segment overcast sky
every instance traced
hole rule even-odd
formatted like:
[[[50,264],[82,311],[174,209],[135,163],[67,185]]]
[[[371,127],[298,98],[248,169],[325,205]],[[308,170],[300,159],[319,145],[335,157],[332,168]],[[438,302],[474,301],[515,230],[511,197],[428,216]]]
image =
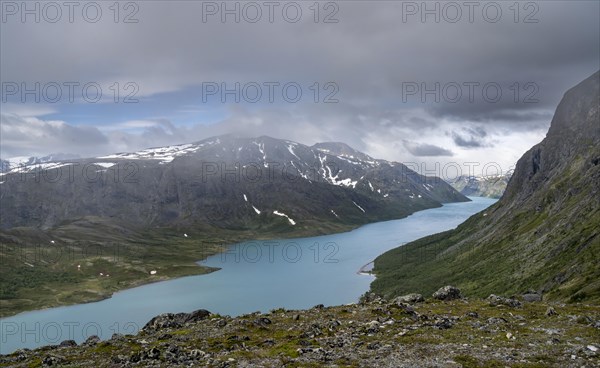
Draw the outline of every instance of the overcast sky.
[[[600,2],[593,1],[497,2],[428,2],[424,10],[420,2],[366,1],[306,2],[228,2],[229,15],[219,2],[183,1],[122,1],[117,9],[112,1],[78,2],[72,7],[33,2],[24,10],[21,2],[1,1],[0,76],[2,83],[0,154],[3,158],[64,152],[90,156],[193,141],[220,134],[235,133],[251,136],[268,135],[310,144],[322,141],[343,141],[375,157],[422,164],[431,169],[435,163],[496,163],[506,171],[525,151],[545,137],[555,108],[564,92],[600,68]],[[239,82],[240,102],[235,102],[235,93],[222,94],[222,87],[235,91]]]

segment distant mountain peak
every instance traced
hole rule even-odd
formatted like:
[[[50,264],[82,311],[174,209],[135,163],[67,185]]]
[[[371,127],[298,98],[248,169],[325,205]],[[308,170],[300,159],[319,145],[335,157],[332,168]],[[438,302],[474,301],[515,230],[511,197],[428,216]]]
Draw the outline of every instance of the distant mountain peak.
[[[48,163],[60,161],[80,159],[81,157],[76,154],[57,153],[53,153],[46,156],[23,156],[13,157],[6,159],[0,159],[0,173],[5,173],[18,168],[27,166],[31,166]]]
[[[447,182],[463,195],[472,196],[496,198],[500,198],[504,192],[513,172],[512,170],[500,175],[474,176],[462,175],[454,178],[446,179]]]

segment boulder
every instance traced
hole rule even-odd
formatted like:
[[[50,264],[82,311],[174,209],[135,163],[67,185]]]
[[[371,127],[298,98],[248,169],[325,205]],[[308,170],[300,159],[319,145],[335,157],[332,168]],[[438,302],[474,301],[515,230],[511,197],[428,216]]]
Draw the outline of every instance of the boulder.
[[[210,315],[209,311],[202,309],[189,313],[179,313],[175,314],[171,313],[165,313],[155,317],[150,320],[143,328],[144,331],[152,330],[156,331],[165,328],[177,328],[182,326],[187,323],[197,322],[206,318]]]
[[[446,329],[452,328],[454,324],[454,323],[451,319],[443,317],[439,318],[437,318],[434,323],[433,327],[441,330]]]
[[[515,299],[503,297],[492,294],[487,298],[491,306],[495,306],[504,305],[513,308],[517,308],[522,306],[521,302]]]
[[[48,355],[42,360],[42,364],[45,366],[58,366],[64,362],[64,358],[63,358],[59,356],[54,356]]]
[[[92,335],[88,337],[83,344],[87,346],[92,346],[97,344],[101,341],[99,337],[96,335]]]
[[[263,317],[256,319],[254,323],[259,326],[264,327],[265,327],[271,324],[272,322],[269,318]]]
[[[73,340],[64,340],[58,345],[61,347],[73,347],[77,346],[77,343]]]
[[[522,299],[526,302],[538,302],[542,300],[542,295],[538,293],[534,292],[528,292],[522,295]]]
[[[432,294],[433,298],[440,300],[453,300],[463,298],[459,289],[453,286],[448,285],[441,288],[434,293]]]
[[[406,295],[400,296],[394,299],[393,302],[395,304],[412,304],[424,301],[424,297],[420,294],[415,293],[411,293]]]

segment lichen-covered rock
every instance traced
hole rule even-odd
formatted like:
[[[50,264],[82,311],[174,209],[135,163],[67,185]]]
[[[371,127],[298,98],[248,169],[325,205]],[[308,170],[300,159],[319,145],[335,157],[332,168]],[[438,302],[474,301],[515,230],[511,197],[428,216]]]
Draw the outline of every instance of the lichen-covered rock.
[[[422,302],[424,301],[424,297],[420,294],[414,293],[410,293],[412,294],[409,294],[397,297],[393,300],[393,303],[398,304],[406,303],[411,304],[415,303]]]
[[[210,315],[209,311],[202,309],[189,313],[176,313],[178,314],[168,313],[162,314],[153,318],[144,326],[142,330],[147,331],[151,330],[156,331],[165,328],[175,328],[180,327],[187,323],[197,322],[206,318]]]
[[[77,346],[77,343],[73,340],[63,340],[59,345],[59,347],[63,348],[64,347],[70,347]]]
[[[462,298],[461,291],[456,287],[448,285],[441,288],[436,291],[432,296],[434,299],[443,300],[453,300]]]
[[[534,291],[528,291],[528,292],[523,294],[522,297],[522,299],[526,302],[538,302],[542,300],[542,296],[541,294]]]
[[[88,337],[83,344],[88,346],[92,346],[95,345],[100,342],[100,338],[96,335],[92,335]]]
[[[522,307],[522,303],[515,299],[502,297],[492,294],[487,298],[491,306],[497,306],[502,305],[514,308]]]

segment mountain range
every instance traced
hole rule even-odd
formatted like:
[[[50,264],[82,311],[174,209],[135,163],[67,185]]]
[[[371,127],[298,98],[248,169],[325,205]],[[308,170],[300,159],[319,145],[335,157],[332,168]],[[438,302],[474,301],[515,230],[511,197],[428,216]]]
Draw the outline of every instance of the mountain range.
[[[31,227],[47,229],[90,216],[99,217],[136,228],[210,226],[225,229],[254,229],[277,228],[285,231],[292,227],[310,228],[316,224],[337,223],[356,225],[377,221],[404,217],[416,211],[439,206],[443,203],[469,200],[439,178],[421,176],[401,163],[375,159],[342,143],[319,143],[311,147],[294,142],[267,137],[249,138],[227,135],[187,144],[147,149],[130,153],[119,153],[96,158],[35,161],[15,166],[1,175],[0,196],[2,202],[0,228]]]

